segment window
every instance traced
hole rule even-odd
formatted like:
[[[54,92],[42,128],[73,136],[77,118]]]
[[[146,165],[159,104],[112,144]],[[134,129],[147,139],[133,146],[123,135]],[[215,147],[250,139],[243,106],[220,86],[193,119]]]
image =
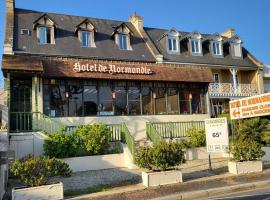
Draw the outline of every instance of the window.
[[[115,111],[115,115],[126,115],[127,113],[127,94],[126,90],[125,83],[123,83],[119,82],[117,87],[114,88],[115,97],[114,102]]]
[[[81,43],[82,41],[82,47],[90,47],[91,45],[91,32],[89,31],[83,31],[81,32],[82,36]]]
[[[166,91],[165,87],[158,87],[160,86],[156,87],[155,86],[153,96],[155,104],[154,108],[155,114],[166,114]]]
[[[101,83],[103,84],[99,85],[99,103],[98,107],[99,115],[114,115],[113,102],[112,95],[112,91],[111,87],[109,83]]]
[[[128,114],[133,115],[140,115],[141,113],[141,103],[140,88],[140,84],[138,83],[134,83],[132,82],[128,88]]]
[[[218,75],[218,73],[214,73],[213,75],[214,83],[220,83],[219,73]]]
[[[221,50],[221,43],[216,41],[217,42],[213,42],[212,45],[214,55],[222,55]]]
[[[142,83],[141,95],[142,97],[142,111],[143,115],[149,115],[154,114],[154,104],[152,96],[153,96],[152,89],[152,84],[150,83]]]
[[[178,40],[175,38],[168,38],[168,48],[169,52],[178,52]]]
[[[50,41],[52,41],[51,39],[52,35],[51,37],[51,31],[52,31],[51,27],[50,27],[43,26],[39,27],[39,40],[40,44],[49,44],[53,43]]]
[[[98,103],[98,95],[97,86],[93,85],[85,85],[84,88],[83,97],[84,97],[83,101],[84,109],[84,115],[87,116],[95,116],[97,115]]]
[[[178,94],[178,92],[177,88],[167,88],[167,113],[170,114],[178,114],[179,112]]]
[[[200,47],[199,40],[191,40],[192,53],[200,53]]]
[[[127,35],[121,34],[118,35],[119,41],[119,48],[123,50],[127,50]]]

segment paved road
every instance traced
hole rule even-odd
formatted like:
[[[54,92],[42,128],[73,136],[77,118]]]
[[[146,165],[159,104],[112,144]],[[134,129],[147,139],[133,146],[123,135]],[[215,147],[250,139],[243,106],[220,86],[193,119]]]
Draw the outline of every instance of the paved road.
[[[268,187],[267,189],[255,190],[243,192],[236,193],[232,194],[217,198],[211,199],[212,200],[270,200],[270,190]]]

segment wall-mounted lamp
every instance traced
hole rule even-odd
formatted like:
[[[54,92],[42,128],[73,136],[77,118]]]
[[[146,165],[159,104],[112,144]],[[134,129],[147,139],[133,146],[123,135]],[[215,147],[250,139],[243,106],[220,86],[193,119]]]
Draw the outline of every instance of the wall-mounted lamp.
[[[189,99],[192,100],[192,93],[189,94]]]
[[[153,98],[156,99],[156,94],[157,93],[153,92]]]
[[[66,99],[70,98],[70,94],[67,90],[65,93],[65,98],[68,98]]]
[[[116,92],[114,90],[112,93],[112,99],[116,99]]]

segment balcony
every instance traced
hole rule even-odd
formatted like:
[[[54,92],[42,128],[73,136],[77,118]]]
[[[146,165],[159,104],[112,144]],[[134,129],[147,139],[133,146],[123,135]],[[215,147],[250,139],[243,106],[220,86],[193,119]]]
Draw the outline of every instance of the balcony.
[[[210,83],[209,85],[209,89],[208,89],[210,97],[246,97],[256,95],[258,94],[258,89],[256,85],[254,84],[238,84],[236,88],[230,83]]]

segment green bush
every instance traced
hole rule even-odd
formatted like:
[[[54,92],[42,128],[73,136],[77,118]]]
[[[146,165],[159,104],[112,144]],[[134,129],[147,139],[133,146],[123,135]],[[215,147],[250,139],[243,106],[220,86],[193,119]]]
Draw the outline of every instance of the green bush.
[[[135,162],[139,167],[144,168],[150,170],[157,171],[161,170],[164,171],[176,167],[185,162],[184,155],[184,151],[182,150],[183,146],[181,143],[177,142],[169,141],[171,142],[160,141],[162,142],[156,143],[153,146],[141,147],[138,149],[137,154],[135,158]]]
[[[44,152],[45,156],[60,158],[63,158],[72,157],[76,156],[78,151],[79,145],[79,139],[76,133],[61,133],[58,132],[48,135],[48,138],[45,139],[44,144]]]
[[[240,162],[245,161],[252,161],[259,160],[263,157],[265,153],[261,148],[261,144],[255,141],[247,140],[241,140],[243,141],[238,141],[234,143],[231,147],[232,160]]]
[[[78,135],[80,139],[83,150],[84,149],[92,155],[96,155],[105,154],[109,152],[110,146],[110,142],[112,133],[108,127],[106,125],[102,124],[95,124],[91,125],[79,126],[76,132]]]
[[[253,119],[248,119],[240,121],[239,125],[236,132],[236,140],[241,140],[239,141],[250,139],[248,140],[253,140],[259,143],[262,143],[263,141],[263,135],[262,133],[266,130],[268,122],[268,120],[261,118],[251,118]]]
[[[190,136],[190,146],[194,148],[195,147],[202,147],[206,146],[206,138],[205,131],[204,129],[198,130],[194,126],[187,131],[188,136]]]
[[[231,146],[230,147],[230,151],[233,157],[232,160],[241,162],[244,161],[250,161],[259,160],[264,156],[265,152],[261,150],[262,145],[263,141],[263,133],[266,129],[266,125],[268,124],[268,121],[264,119],[258,118],[254,118],[250,119],[240,120],[238,126],[236,130],[236,134]]]
[[[23,159],[19,160],[15,160],[10,166],[10,172],[23,183],[31,187],[44,185],[48,183],[48,182],[52,177],[59,176],[68,177],[69,175],[70,177],[72,172],[67,164],[61,161],[54,158],[39,157],[35,157],[29,156]]]

